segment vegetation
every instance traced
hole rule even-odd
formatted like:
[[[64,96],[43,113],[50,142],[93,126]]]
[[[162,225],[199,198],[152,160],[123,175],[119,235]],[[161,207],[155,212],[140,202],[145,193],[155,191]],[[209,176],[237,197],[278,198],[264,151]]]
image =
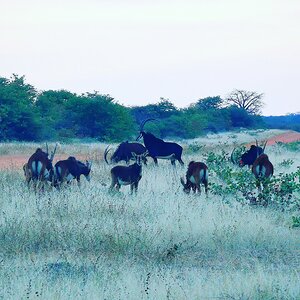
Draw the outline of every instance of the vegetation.
[[[281,119],[275,123],[270,119],[263,119],[258,113],[261,102],[262,95],[243,91],[245,99],[251,99],[243,106],[229,99],[223,100],[220,96],[208,97],[200,100],[183,109],[179,109],[167,99],[161,98],[158,103],[142,106],[126,107],[118,103],[109,95],[102,95],[96,92],[79,95],[65,90],[51,90],[39,92],[31,85],[25,82],[25,78],[14,74],[10,79],[0,78],[0,141],[45,141],[53,140],[68,141],[76,139],[100,141],[117,141],[135,139],[141,120],[148,118],[154,118],[160,121],[148,123],[146,129],[161,137],[192,138],[211,132],[219,132],[241,128],[279,128],[279,123],[286,128],[299,129],[299,115],[284,123]]]
[[[114,195],[108,192],[110,181],[109,166],[104,163],[99,152],[104,150],[105,144],[76,144],[60,145],[58,155],[62,153],[67,156],[76,153],[94,159],[91,182],[82,181],[81,189],[75,184],[60,191],[51,190],[35,195],[33,191],[27,189],[21,169],[0,170],[1,205],[0,232],[1,251],[0,298],[7,299],[39,298],[44,299],[294,299],[300,299],[299,274],[299,205],[300,201],[299,180],[299,158],[297,146],[289,147],[279,143],[266,149],[275,167],[275,175],[270,187],[263,194],[268,204],[250,199],[260,200],[255,184],[255,180],[248,169],[232,165],[229,160],[229,154],[233,143],[241,144],[242,134],[218,134],[216,138],[212,137],[204,144],[201,140],[183,141],[185,167],[171,167],[170,162],[160,161],[157,168],[150,159],[148,165],[143,168],[143,174],[137,195],[131,196],[127,186]],[[185,195],[179,180],[186,172],[187,162],[192,160],[203,161],[208,165],[210,188],[207,199],[204,192],[200,195]],[[0,153],[30,153],[38,145],[30,143],[0,144]],[[259,138],[269,132],[248,132]]]

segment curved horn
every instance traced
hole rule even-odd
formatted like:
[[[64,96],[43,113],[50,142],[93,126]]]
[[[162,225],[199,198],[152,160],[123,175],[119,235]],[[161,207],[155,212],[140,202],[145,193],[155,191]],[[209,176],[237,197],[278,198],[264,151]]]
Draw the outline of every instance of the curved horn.
[[[104,158],[105,162],[109,165],[109,163],[107,159],[107,154],[108,154],[111,149],[112,151],[111,147],[109,150],[110,145],[108,145],[105,150],[104,153]]]
[[[265,148],[267,144],[268,140],[266,140],[263,147],[263,154],[265,149]]]
[[[233,164],[237,164],[236,160],[234,158],[234,152],[236,148],[235,146],[231,154],[231,160]]]
[[[50,160],[53,161],[55,153],[56,153],[57,147],[58,144],[56,143],[53,153],[52,151],[51,154]]]
[[[149,118],[145,120],[141,123],[140,127],[140,131],[143,131],[144,127],[144,126],[148,121],[157,120],[153,118]]]

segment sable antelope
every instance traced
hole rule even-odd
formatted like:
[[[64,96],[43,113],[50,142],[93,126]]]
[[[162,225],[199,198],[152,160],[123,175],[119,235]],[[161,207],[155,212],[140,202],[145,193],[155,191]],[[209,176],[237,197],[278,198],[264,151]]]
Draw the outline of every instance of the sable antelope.
[[[199,162],[191,161],[188,166],[188,169],[186,173],[186,182],[185,182],[183,177],[181,177],[181,184],[184,186],[183,191],[186,193],[190,193],[191,189],[192,189],[194,193],[199,192],[199,194],[201,193],[200,184],[204,184],[205,188],[205,192],[207,195],[208,189],[208,169],[205,163]]]
[[[261,192],[261,183],[263,186],[263,188],[266,184],[266,180],[272,176],[274,171],[274,169],[273,165],[269,160],[268,156],[265,154],[261,154],[255,161],[253,164],[252,168],[252,172],[256,178],[257,180],[257,185],[260,192]]]
[[[262,154],[263,154],[267,143],[267,141],[264,143],[263,148],[259,146],[257,140],[256,141],[256,145],[251,145],[250,149],[246,151],[246,152],[242,154],[238,163],[240,167],[242,167],[246,165],[250,168],[253,164],[256,159]],[[231,154],[231,161],[235,164],[237,164],[237,161],[235,161],[234,156],[234,152],[236,148],[234,148]]]
[[[76,158],[71,156],[66,160],[64,160],[58,161],[55,165],[54,169],[55,179],[55,186],[59,186],[60,185],[64,182],[70,183],[73,179],[77,180],[78,185],[80,185],[80,175],[84,175],[87,181],[90,181],[90,174],[92,163],[88,161],[86,161],[86,165],[80,161],[76,160]]]
[[[43,182],[47,181],[52,181],[53,177],[53,168],[52,163],[57,147],[57,143],[55,146],[54,150],[51,154],[49,159],[48,149],[48,145],[46,143],[46,151],[48,152],[44,152],[41,148],[37,148],[34,154],[32,154],[27,163],[23,167],[24,172],[26,179],[28,185],[32,179],[35,185],[35,189],[36,189],[36,185],[38,181]]]
[[[134,189],[136,193],[137,191],[139,182],[142,177],[142,162],[144,157],[148,154],[147,151],[142,154],[138,155],[133,152],[132,155],[135,159],[135,163],[128,166],[116,166],[111,169],[111,178],[112,182],[111,183],[110,190],[114,189],[115,187],[117,191],[120,189],[121,185],[130,185],[131,191],[132,194]]]
[[[128,164],[130,160],[135,158],[132,155],[132,153],[135,153],[136,155],[140,155],[146,152],[146,149],[142,144],[138,143],[130,143],[128,141],[120,143],[116,150],[111,157],[110,162],[113,163],[117,163],[121,161],[125,161]],[[106,163],[109,164],[108,160],[107,159],[107,155],[111,149],[108,145],[104,153],[104,158]],[[146,166],[147,161],[146,157],[143,157],[143,161]]]
[[[145,146],[149,153],[149,156],[153,158],[154,162],[156,165],[158,164],[157,159],[170,159],[173,166],[174,164],[175,166],[175,160],[178,160],[181,165],[185,164],[184,163],[181,158],[182,152],[182,147],[176,143],[172,142],[166,142],[156,137],[152,134],[144,131],[144,125],[149,121],[154,120],[156,119],[147,119],[141,123],[140,129],[140,133],[136,140],[140,139],[142,136],[144,141]]]

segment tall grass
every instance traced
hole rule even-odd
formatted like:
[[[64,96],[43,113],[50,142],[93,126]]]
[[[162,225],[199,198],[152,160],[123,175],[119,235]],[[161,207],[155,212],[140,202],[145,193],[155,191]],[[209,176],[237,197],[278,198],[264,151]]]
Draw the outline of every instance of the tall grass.
[[[280,211],[273,208],[255,207],[240,204],[234,200],[225,203],[221,196],[207,195],[184,195],[179,179],[186,172],[186,167],[171,168],[170,163],[159,161],[159,167],[155,167],[151,161],[147,167],[143,167],[143,177],[140,183],[138,194],[131,196],[128,187],[122,187],[120,193],[108,193],[109,173],[110,168],[99,159],[93,165],[92,181],[88,183],[83,180],[81,189],[75,184],[60,191],[52,190],[36,195],[26,187],[21,170],[0,171],[1,200],[0,233],[0,298],[7,299],[39,298],[44,299],[249,299],[300,299],[300,258],[299,229],[291,227],[291,211]],[[295,152],[281,149],[279,144],[269,148],[269,157],[274,160],[276,173],[280,162],[288,156],[294,161],[294,165],[299,165],[299,158]],[[185,162],[201,159],[206,149],[191,154],[184,157]],[[290,172],[281,166],[280,171]]]

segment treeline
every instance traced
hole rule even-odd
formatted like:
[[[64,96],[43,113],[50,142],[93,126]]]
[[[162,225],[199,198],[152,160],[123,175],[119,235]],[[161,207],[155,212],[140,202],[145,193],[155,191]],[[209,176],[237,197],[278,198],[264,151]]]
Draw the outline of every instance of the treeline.
[[[261,117],[235,105],[224,105],[225,101],[218,96],[201,99],[184,109],[177,108],[167,99],[161,98],[158,103],[143,106],[127,107],[119,104],[109,95],[102,95],[97,92],[83,94],[79,95],[65,90],[51,90],[39,92],[31,85],[25,82],[24,76],[13,75],[10,79],[0,77],[0,141],[7,141],[13,140],[30,141],[53,140],[69,141],[75,138],[82,139],[93,139],[101,141],[113,141],[130,140],[137,136],[140,122],[146,118],[154,118],[159,121],[147,123],[146,129],[161,137],[194,138],[204,133],[231,130],[235,128],[261,128],[267,126]]]

